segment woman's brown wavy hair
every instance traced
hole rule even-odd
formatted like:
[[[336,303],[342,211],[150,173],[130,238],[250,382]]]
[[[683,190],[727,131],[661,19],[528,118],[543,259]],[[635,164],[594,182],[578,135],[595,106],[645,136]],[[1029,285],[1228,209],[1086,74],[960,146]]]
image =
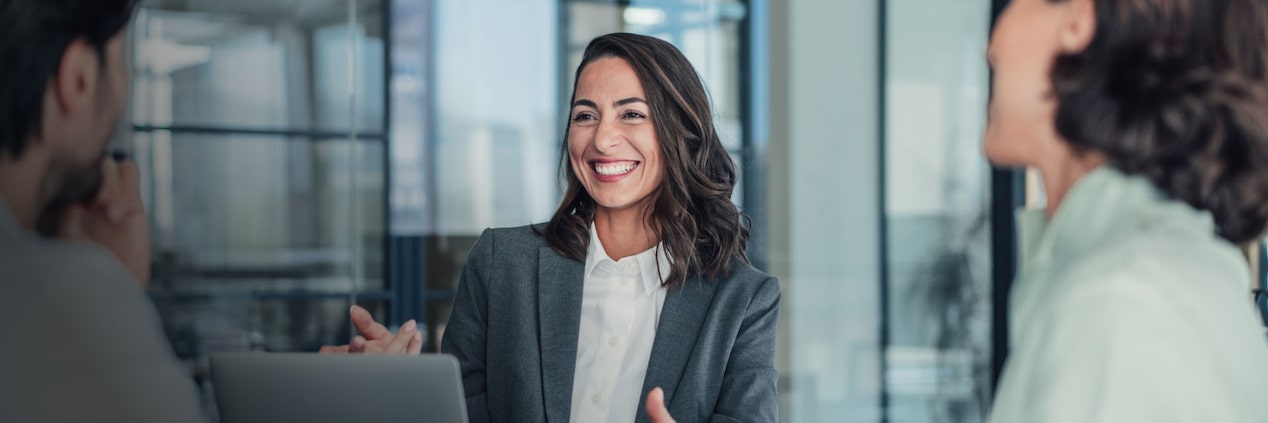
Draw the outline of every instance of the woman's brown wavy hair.
[[[575,101],[576,81],[588,64],[602,58],[621,58],[633,68],[645,92],[664,165],[663,183],[652,192],[653,200],[647,223],[658,234],[671,263],[664,286],[681,287],[690,274],[713,280],[726,277],[731,260],[748,263],[746,251],[749,230],[742,221],[744,215],[732,201],[732,193],[737,180],[736,167],[721,142],[714,124],[709,97],[699,76],[688,60],[672,44],[653,37],[626,33],[613,33],[596,38],[587,46],[574,80],[573,97]],[[564,256],[584,262],[590,239],[589,228],[594,218],[595,204],[569,164],[566,128],[562,150],[562,167],[567,187],[562,202],[542,233],[549,245]]]
[[[1219,236],[1237,244],[1262,236],[1268,223],[1268,31],[1268,19],[1263,0],[1095,0],[1096,32],[1086,51],[1057,57],[1051,76],[1058,104],[1055,121],[1058,133],[1078,151],[1095,151],[1106,155],[1113,165],[1126,173],[1144,176],[1171,197],[1213,214]]]

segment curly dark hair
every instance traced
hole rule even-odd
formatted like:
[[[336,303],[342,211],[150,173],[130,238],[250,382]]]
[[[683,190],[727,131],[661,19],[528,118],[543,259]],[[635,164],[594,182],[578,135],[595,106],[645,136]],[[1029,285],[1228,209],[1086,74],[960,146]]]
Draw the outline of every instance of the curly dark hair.
[[[16,159],[23,154],[32,136],[38,136],[42,113],[42,100],[50,79],[55,73],[67,48],[74,40],[82,38],[95,48],[104,66],[106,44],[124,29],[131,20],[137,7],[138,0],[0,0],[0,62],[4,70],[0,73],[0,153]]]
[[[691,273],[711,280],[726,276],[732,259],[748,264],[746,251],[749,232],[742,213],[731,199],[737,179],[736,166],[720,141],[714,122],[708,94],[698,74],[681,52],[670,43],[653,37],[627,33],[613,33],[596,38],[587,46],[574,80],[573,97],[575,101],[576,81],[588,64],[602,58],[621,58],[630,64],[644,89],[665,167],[663,182],[651,194],[654,199],[647,222],[659,235],[664,248],[672,260],[664,286],[680,287]],[[562,202],[542,234],[550,245],[563,256],[584,261],[590,240],[589,227],[594,218],[595,203],[569,165],[566,128],[562,150],[562,167],[567,186]]]
[[[1268,19],[1263,0],[1099,0],[1095,2],[1096,32],[1086,50],[1058,57],[1051,76],[1058,105],[1054,123],[1059,134],[1079,152],[1095,151],[1105,155],[1113,166],[1126,173],[1143,176],[1172,197],[1213,215],[1219,236],[1238,244],[1262,236],[1268,223]]]

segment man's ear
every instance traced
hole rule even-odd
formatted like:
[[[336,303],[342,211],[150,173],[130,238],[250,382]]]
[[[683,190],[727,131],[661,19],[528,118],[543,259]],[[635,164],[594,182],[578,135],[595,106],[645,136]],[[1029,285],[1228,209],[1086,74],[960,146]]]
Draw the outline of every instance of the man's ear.
[[[1092,41],[1095,35],[1097,22],[1096,17],[1094,0],[1070,0],[1060,28],[1059,39],[1059,48],[1062,53],[1070,54],[1084,51]]]
[[[67,117],[72,117],[93,109],[102,69],[100,57],[95,48],[81,37],[72,41],[63,53],[60,63],[50,83],[56,112]]]

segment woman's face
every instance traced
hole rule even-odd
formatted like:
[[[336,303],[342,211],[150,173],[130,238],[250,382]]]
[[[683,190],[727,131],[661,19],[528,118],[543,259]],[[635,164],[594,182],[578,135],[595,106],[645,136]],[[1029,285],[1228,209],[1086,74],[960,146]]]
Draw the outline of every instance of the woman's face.
[[[618,58],[602,58],[592,62],[583,69],[579,77],[570,116],[570,127],[567,141],[571,167],[583,186],[599,207],[616,210],[645,205],[662,180],[664,171],[657,137],[644,90],[634,70],[625,60]]]
[[[1078,0],[1055,2],[1048,0],[1013,0],[1001,15],[993,32],[987,56],[993,68],[992,91],[987,129],[984,138],[984,153],[994,164],[1008,166],[1035,166],[1048,154],[1048,147],[1057,140],[1054,122],[1054,116],[1057,104],[1053,95],[1050,74],[1055,58],[1072,47],[1082,47],[1070,43],[1083,40],[1071,37],[1082,34],[1083,28],[1072,27],[1076,22],[1072,14],[1084,12],[1080,7],[1090,7],[1090,1]],[[1085,19],[1079,25],[1088,24]]]

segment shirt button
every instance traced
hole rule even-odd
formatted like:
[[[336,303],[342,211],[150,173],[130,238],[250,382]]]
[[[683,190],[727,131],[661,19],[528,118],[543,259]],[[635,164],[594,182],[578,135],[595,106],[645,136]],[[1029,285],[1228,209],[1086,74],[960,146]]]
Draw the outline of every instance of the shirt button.
[[[617,338],[613,337],[609,339],[609,346],[613,346],[614,347],[616,346],[618,342]]]
[[[599,395],[597,394],[595,394],[592,398],[591,400],[592,404],[597,405],[599,405],[601,399]]]

